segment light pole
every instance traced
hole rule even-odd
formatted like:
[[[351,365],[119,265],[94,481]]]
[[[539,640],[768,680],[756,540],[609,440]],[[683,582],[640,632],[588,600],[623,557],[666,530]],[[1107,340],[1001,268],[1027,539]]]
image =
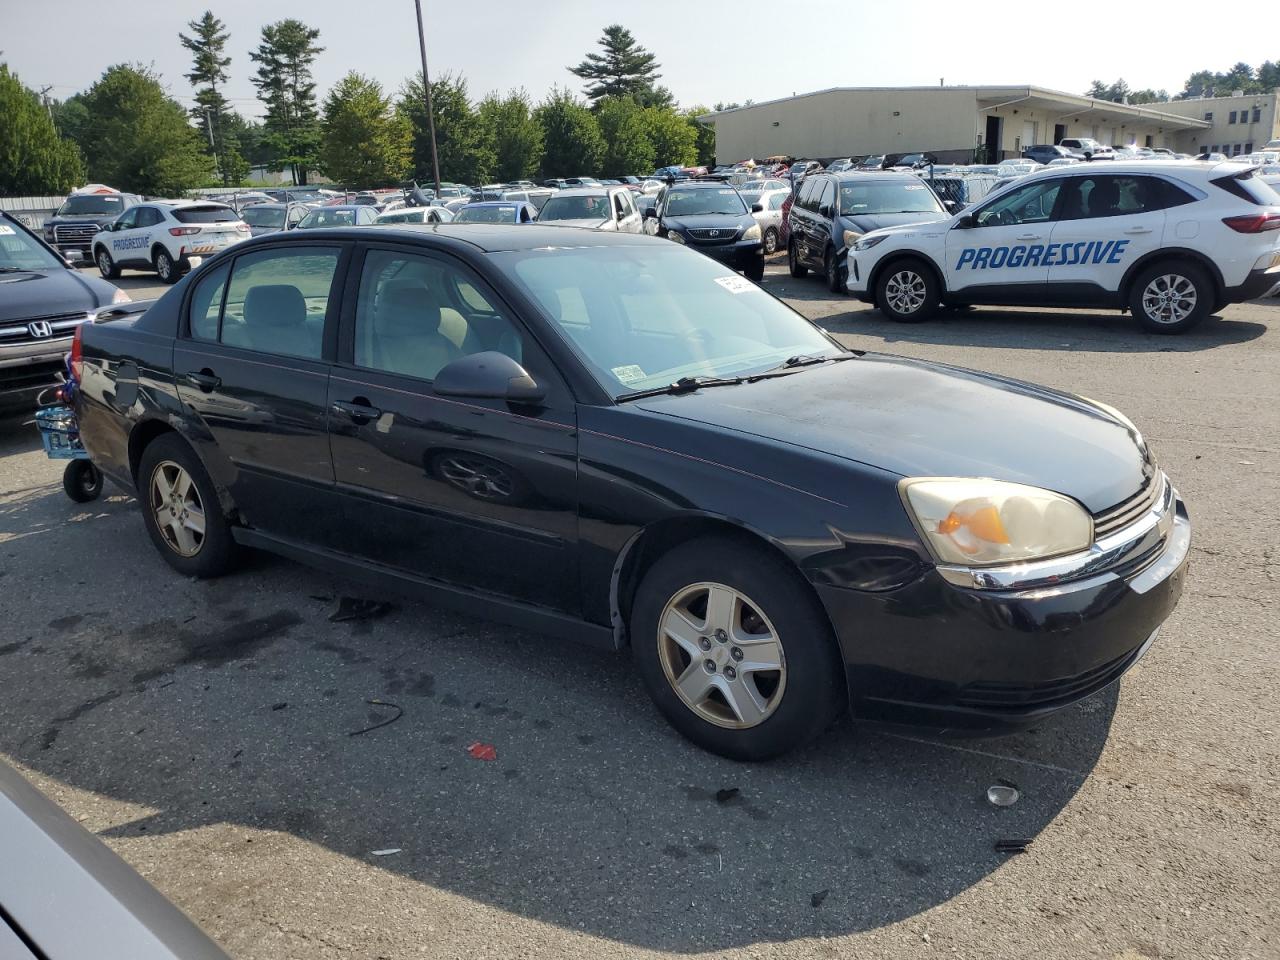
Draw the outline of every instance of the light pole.
[[[435,195],[437,199],[441,196],[441,187],[432,100],[427,61],[421,4],[421,0],[414,0],[416,11],[424,85],[425,99],[431,148],[432,168],[435,186]]]

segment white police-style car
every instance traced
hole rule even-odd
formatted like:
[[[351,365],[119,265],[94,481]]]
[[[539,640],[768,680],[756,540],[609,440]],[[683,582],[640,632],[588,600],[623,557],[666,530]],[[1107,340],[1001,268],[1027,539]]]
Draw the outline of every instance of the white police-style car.
[[[203,258],[251,237],[250,228],[233,208],[225,204],[206,201],[157,201],[144,202],[126,210],[93,237],[91,246],[93,258],[105,279],[117,279],[122,267],[154,270],[164,283],[175,283],[190,268],[199,264]]]
[[[925,320],[941,307],[973,304],[1069,307],[1111,307],[1130,310],[1151,332],[1182,333],[1226,304],[1260,297],[1280,281],[1280,195],[1249,166],[1237,163],[1147,160],[1047,169],[1016,181],[950,220],[874,230],[855,240],[847,256],[847,291],[861,300],[876,304],[889,318],[903,322]]]

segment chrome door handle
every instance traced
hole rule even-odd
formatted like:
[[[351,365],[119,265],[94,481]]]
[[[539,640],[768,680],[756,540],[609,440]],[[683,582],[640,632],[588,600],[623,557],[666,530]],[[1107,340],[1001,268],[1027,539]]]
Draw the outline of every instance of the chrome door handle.
[[[331,405],[334,411],[346,417],[357,424],[363,424],[379,418],[382,414],[381,410],[370,405],[361,398],[357,398],[354,402],[335,401]]]
[[[1153,232],[1151,228],[1135,227],[1123,231],[1127,234],[1132,235],[1138,235],[1149,234]]]
[[[192,371],[185,374],[183,378],[188,384],[206,393],[210,393],[221,386],[221,380],[206,369],[201,371]]]

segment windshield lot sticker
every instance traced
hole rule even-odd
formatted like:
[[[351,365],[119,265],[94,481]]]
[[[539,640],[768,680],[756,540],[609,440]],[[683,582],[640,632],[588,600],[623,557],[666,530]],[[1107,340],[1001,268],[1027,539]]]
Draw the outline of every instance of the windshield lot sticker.
[[[732,294],[737,294],[747,292],[756,288],[753,283],[740,276],[728,276],[726,277],[718,277],[714,280]]]
[[[962,251],[954,269],[971,269],[1064,266],[1082,264],[1120,264],[1129,240],[1112,240],[1023,246],[966,248]]]
[[[613,375],[622,383],[627,385],[645,379],[646,375],[642,369],[637,365],[626,365],[612,368]]]
[[[15,233],[14,229],[6,225],[0,224],[0,235],[14,235]]]

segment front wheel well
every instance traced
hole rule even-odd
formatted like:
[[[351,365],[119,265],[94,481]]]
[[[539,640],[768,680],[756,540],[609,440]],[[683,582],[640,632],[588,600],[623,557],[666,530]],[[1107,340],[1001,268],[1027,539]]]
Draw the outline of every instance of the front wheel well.
[[[892,265],[907,260],[916,260],[932,272],[940,294],[944,299],[947,292],[942,272],[929,256],[915,251],[904,250],[895,252],[881,259],[874,267],[867,283],[867,290],[874,296],[881,275]]]
[[[663,556],[684,543],[710,536],[736,541],[747,549],[760,549],[783,561],[806,587],[825,619],[827,614],[811,584],[800,572],[789,557],[765,537],[728,521],[712,517],[693,517],[681,516],[662,520],[643,529],[629,541],[615,566],[610,604],[615,630],[620,646],[628,645],[628,628],[636,590],[650,568]]]

